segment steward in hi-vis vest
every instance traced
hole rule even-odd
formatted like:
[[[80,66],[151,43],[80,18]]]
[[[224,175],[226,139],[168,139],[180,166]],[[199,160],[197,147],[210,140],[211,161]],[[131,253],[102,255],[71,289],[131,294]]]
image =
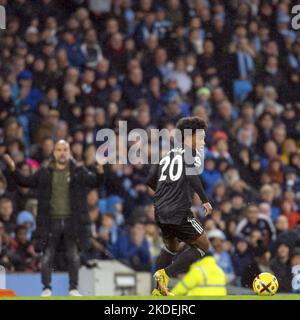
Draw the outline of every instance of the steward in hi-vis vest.
[[[222,269],[218,266],[216,261],[214,257],[208,254],[203,258],[191,265],[189,270],[182,280],[178,283],[176,285],[171,292],[176,296],[181,296],[185,295],[192,296],[224,296],[227,294],[226,283],[226,276]]]

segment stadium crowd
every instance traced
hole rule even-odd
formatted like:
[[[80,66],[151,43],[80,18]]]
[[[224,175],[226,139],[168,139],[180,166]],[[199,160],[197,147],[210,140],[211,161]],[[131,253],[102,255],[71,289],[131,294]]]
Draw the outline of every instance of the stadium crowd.
[[[194,115],[206,119],[208,123],[205,168],[202,179],[214,209],[213,214],[205,219],[199,198],[195,197],[192,208],[195,215],[204,223],[216,258],[231,283],[241,286],[251,286],[253,275],[258,271],[273,271],[279,280],[281,292],[291,292],[292,267],[300,264],[300,33],[291,28],[291,7],[298,1],[282,0],[181,0],[106,0],[100,1],[0,0],[7,10],[7,30],[0,30],[0,156],[9,153],[23,174],[28,175],[48,163],[56,140],[65,139],[70,142],[73,155],[76,161],[90,167],[95,166],[96,134],[99,129],[110,128],[117,130],[118,120],[127,120],[129,129],[173,128],[180,117]],[[107,165],[105,186],[100,189],[91,189],[87,195],[93,238],[93,249],[82,254],[82,263],[95,259],[118,259],[138,270],[152,271],[162,243],[159,230],[154,221],[154,210],[151,196],[145,184],[149,165]],[[36,223],[37,202],[34,190],[17,186],[11,178],[4,161],[0,161],[0,263],[10,271],[39,271],[39,258],[32,240]],[[56,257],[56,269],[66,268],[62,253]]]

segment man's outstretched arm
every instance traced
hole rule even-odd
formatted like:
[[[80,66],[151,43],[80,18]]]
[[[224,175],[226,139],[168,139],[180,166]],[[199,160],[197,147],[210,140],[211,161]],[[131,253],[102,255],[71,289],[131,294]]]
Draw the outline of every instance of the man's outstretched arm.
[[[38,172],[36,172],[33,174],[28,176],[24,176],[18,169],[17,171],[16,165],[13,159],[7,154],[6,153],[3,157],[3,158],[7,165],[12,175],[12,176],[17,184],[23,187],[36,188],[37,188],[38,180]]]

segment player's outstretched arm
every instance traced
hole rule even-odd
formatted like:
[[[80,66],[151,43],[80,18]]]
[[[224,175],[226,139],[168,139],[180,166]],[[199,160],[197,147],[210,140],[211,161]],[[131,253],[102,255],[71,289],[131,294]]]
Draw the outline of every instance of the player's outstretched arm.
[[[199,175],[187,175],[187,179],[189,180],[191,186],[196,193],[197,193],[201,200],[203,204],[203,206],[205,210],[206,215],[213,213],[212,212],[212,207],[205,192],[201,181]]]

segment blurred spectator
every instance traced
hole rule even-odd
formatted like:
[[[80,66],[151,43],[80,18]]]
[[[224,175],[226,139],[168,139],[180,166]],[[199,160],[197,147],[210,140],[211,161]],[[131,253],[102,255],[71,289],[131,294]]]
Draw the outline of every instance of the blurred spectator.
[[[299,277],[299,273],[300,257],[300,253],[299,248],[293,251],[291,258],[291,262],[292,274],[294,278],[297,274]],[[299,286],[294,286],[292,292],[295,293],[299,293]]]
[[[146,225],[146,239],[149,245],[149,249],[151,257],[152,265],[154,268],[156,259],[157,258],[163,245],[163,242],[160,236],[159,228],[157,226],[154,222],[147,222]]]
[[[286,231],[288,231],[289,227],[288,221],[287,217],[281,215],[276,219],[275,224],[275,226],[277,237],[282,233]]]
[[[27,240],[27,228],[24,226],[17,226],[15,233],[15,237],[11,239],[11,242],[9,252],[10,258],[13,265],[16,271],[36,271],[36,258],[37,254],[36,254],[33,246],[30,241]]]
[[[12,263],[9,255],[10,239],[8,235],[5,231],[4,223],[0,222],[0,264],[8,271],[14,271],[14,267]]]
[[[281,213],[282,215],[287,217],[290,230],[294,228],[294,227],[300,220],[300,214],[294,211],[292,204],[288,200],[284,200],[282,203],[282,208]]]
[[[92,224],[91,229],[92,227],[92,250],[88,254],[87,259],[108,259],[112,258],[112,253],[113,247],[116,243],[118,239],[119,234],[118,233],[118,229],[114,221],[114,216],[111,214],[104,214],[101,219],[99,216],[99,212],[97,206],[90,208],[89,213],[90,219]]]
[[[235,243],[235,247],[234,252],[232,255],[232,261],[234,268],[234,272],[237,278],[237,281],[240,281],[244,271],[248,266],[251,262],[252,258],[249,248],[248,242],[243,238],[237,238]]]
[[[241,220],[237,227],[237,234],[244,236],[249,236],[253,230],[257,229],[262,232],[263,237],[266,244],[270,244],[270,241],[275,240],[276,237],[274,225],[270,219],[264,215],[260,213],[258,207],[255,205],[249,205],[245,210],[245,218]]]
[[[258,275],[263,272],[272,272],[269,265],[271,256],[271,254],[266,247],[261,244],[260,243],[254,251],[254,255],[252,261],[243,271],[242,277],[241,279],[243,287],[252,288],[253,279]]]
[[[282,243],[277,246],[276,256],[271,260],[270,264],[271,268],[279,283],[279,291],[282,292],[291,292],[291,280],[290,255],[290,248],[287,244],[283,243]]]
[[[29,242],[32,238],[32,235],[36,227],[35,217],[33,216],[31,212],[27,211],[22,211],[18,214],[17,219],[17,226],[23,226],[26,228],[27,232],[26,237]]]
[[[7,198],[1,198],[0,201],[0,222],[2,222],[4,226],[5,230],[6,233],[10,235],[11,234],[13,233],[15,226],[15,220],[13,212],[13,204],[11,199]]]
[[[114,257],[119,260],[128,265],[137,271],[150,271],[151,263],[150,251],[149,250],[149,245],[146,239],[146,234],[145,225],[138,222],[131,226],[129,231],[119,236],[118,240],[115,245],[113,249],[114,253]]]

